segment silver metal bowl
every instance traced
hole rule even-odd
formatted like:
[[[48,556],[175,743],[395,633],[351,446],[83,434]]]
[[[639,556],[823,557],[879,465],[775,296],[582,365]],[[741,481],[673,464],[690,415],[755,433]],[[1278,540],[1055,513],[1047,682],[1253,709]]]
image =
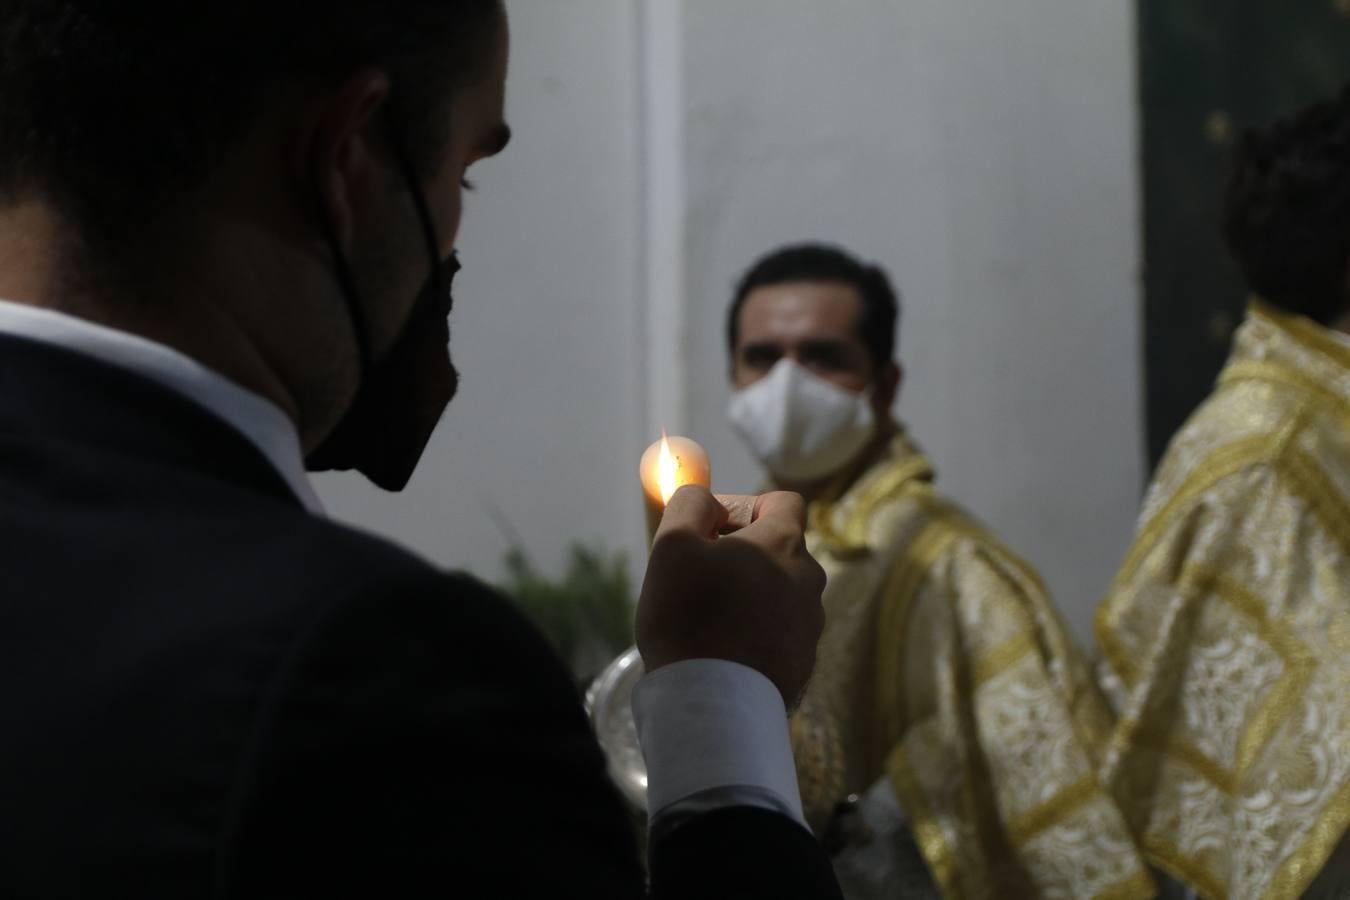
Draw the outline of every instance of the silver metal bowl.
[[[586,694],[586,707],[600,745],[606,755],[611,776],[625,797],[637,811],[645,814],[647,807],[647,774],[631,708],[632,691],[645,671],[638,649],[634,646],[611,662],[592,683]]]

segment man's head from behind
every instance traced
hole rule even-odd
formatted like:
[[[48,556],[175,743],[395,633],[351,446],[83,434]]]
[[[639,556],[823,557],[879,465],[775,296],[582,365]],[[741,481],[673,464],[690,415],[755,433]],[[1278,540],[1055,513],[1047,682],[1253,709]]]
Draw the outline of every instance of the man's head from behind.
[[[821,456],[818,465],[802,459],[799,479],[778,471],[781,480],[790,482],[828,473],[816,471],[846,455],[841,448],[860,443],[866,431],[886,425],[901,382],[901,369],[894,356],[900,302],[884,271],[830,245],[806,244],[784,247],[760,259],[741,279],[729,311],[727,325],[731,380],[739,398],[764,396],[753,403],[767,411],[751,412],[749,404],[733,402],[733,420],[742,431],[762,425],[765,418],[774,418],[775,445],[793,440],[782,433],[820,428],[819,436],[800,435],[797,442],[824,444],[829,430],[839,451],[814,454],[799,446],[794,456]],[[858,436],[850,442],[837,432],[850,430]],[[773,470],[769,452],[757,453]],[[769,396],[775,389],[780,396],[774,401]],[[782,381],[781,390],[770,387]]]
[[[501,108],[506,48],[505,22],[500,0],[241,0],[226,4],[169,3],[160,0],[13,0],[0,13],[0,213],[10,221],[35,209],[60,250],[52,270],[63,284],[6,284],[3,291],[80,295],[90,315],[172,343],[289,408],[309,448],[330,432],[367,374],[404,332],[420,287],[454,245],[461,213],[461,181],[468,165],[498,151],[506,140]],[[447,358],[434,377],[452,379]]]
[[[1223,233],[1252,290],[1271,304],[1326,325],[1345,327],[1350,319],[1350,87],[1337,100],[1316,104],[1267,128],[1246,133],[1240,143],[1225,200]]]

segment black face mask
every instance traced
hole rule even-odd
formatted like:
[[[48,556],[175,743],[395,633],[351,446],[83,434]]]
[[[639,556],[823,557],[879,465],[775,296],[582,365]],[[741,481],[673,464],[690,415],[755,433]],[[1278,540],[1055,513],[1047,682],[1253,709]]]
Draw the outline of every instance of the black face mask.
[[[390,128],[390,143],[412,196],[423,229],[431,262],[431,273],[398,337],[379,361],[373,359],[370,336],[353,277],[324,206],[319,205],[321,221],[334,256],[336,272],[346,298],[360,356],[362,376],[356,399],[328,438],[306,458],[309,471],[356,470],[385,491],[400,491],[406,486],[458,385],[458,376],[448,356],[451,283],[460,266],[455,255],[441,261],[434,223],[410,158],[394,129]]]

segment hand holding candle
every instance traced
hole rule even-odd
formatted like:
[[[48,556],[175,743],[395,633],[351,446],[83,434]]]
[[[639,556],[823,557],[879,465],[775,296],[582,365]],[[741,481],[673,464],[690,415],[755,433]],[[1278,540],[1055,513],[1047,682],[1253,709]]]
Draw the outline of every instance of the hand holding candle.
[[[692,439],[664,436],[644,453],[639,468],[653,549],[644,583],[635,626],[638,646],[648,671],[688,659],[721,659],[746,665],[766,676],[780,691],[787,709],[792,709],[811,672],[825,617],[820,603],[826,574],[805,548],[805,501],[796,494],[778,492],[760,496],[712,496],[706,492],[684,492],[663,523],[667,506],[682,486],[695,485],[710,489],[711,471],[707,453]]]
[[[706,491],[680,491],[665,510],[650,557],[635,624],[637,644],[647,671],[691,659],[719,659],[742,664],[766,676],[779,690],[787,710],[793,708],[810,674],[824,621],[821,599],[826,574],[805,548],[805,501],[797,494],[777,492],[753,498],[714,497]],[[751,520],[725,534],[738,514]]]
[[[650,446],[642,456],[639,469],[646,509],[649,540],[653,537],[666,504],[679,488],[690,484],[711,488],[711,470],[707,452],[696,442],[688,438],[663,435],[661,439]]]

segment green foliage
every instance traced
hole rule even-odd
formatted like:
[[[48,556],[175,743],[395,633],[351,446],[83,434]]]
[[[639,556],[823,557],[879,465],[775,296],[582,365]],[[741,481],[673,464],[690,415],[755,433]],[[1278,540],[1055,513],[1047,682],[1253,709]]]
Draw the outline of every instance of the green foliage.
[[[539,627],[581,683],[588,682],[612,659],[632,644],[634,607],[626,557],[622,552],[609,557],[601,550],[577,544],[571,548],[565,576],[559,581],[540,574],[523,548],[516,546],[507,553],[504,562],[508,580],[500,586]]]

